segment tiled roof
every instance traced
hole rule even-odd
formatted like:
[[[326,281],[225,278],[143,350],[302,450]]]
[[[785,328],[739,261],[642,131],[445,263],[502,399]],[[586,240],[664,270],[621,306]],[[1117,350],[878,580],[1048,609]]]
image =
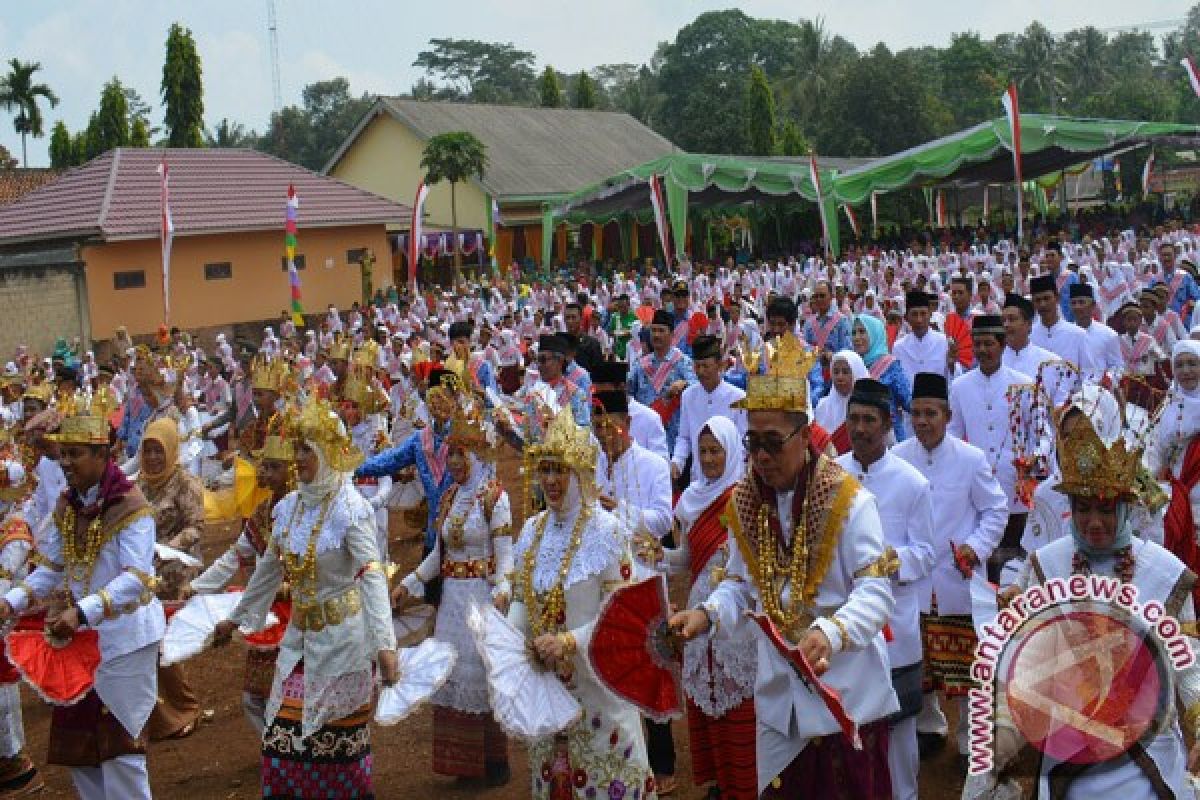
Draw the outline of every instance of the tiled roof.
[[[170,205],[176,236],[224,232],[283,229],[288,184],[294,184],[300,202],[299,225],[303,228],[398,222],[412,215],[409,207],[265,154],[246,149],[183,149],[117,148],[102,155],[0,209],[0,244],[91,235],[107,240],[157,238],[160,227],[160,180],[157,169],[165,155],[170,174]]]
[[[53,180],[61,174],[61,170],[45,168],[14,168],[12,169],[0,169],[0,206],[9,204],[32,191]]]
[[[628,114],[622,112],[506,106],[486,104],[422,101],[399,97],[382,97],[324,168],[329,172],[365,127],[378,114],[387,113],[413,130],[422,141],[442,133],[468,131],[485,144],[489,163],[482,182],[489,191],[498,197],[571,193],[626,169],[676,151],[672,143]]]

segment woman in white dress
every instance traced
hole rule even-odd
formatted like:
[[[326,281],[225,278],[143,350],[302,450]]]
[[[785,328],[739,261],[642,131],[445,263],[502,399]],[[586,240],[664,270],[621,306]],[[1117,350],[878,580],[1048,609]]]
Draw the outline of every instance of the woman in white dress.
[[[494,456],[497,446],[477,420],[460,413],[453,419],[447,441],[447,469],[455,483],[442,496],[435,525],[439,535],[429,555],[393,590],[393,603],[402,604],[410,598],[424,598],[424,585],[441,575],[443,584],[433,637],[456,646],[458,657],[447,683],[433,695],[433,772],[463,778],[484,778],[489,787],[506,784],[510,776],[506,736],[493,718],[487,692],[485,668],[465,619],[471,606],[493,603],[502,613],[508,610],[511,592],[508,576],[512,570],[512,515],[508,495],[493,477],[493,466],[484,460]]]
[[[1170,485],[1171,497],[1164,518],[1164,546],[1194,571],[1200,570],[1200,547],[1196,538],[1197,522],[1200,518],[1200,403],[1200,341],[1185,339],[1176,342],[1172,352],[1173,382],[1161,413],[1148,460],[1153,474]],[[1194,599],[1200,599],[1200,592],[1193,592]]]
[[[539,738],[530,744],[533,798],[540,800],[611,798],[615,800],[640,800],[656,797],[654,779],[648,763],[640,716],[633,706],[609,692],[594,675],[587,656],[593,629],[601,609],[613,590],[630,581],[633,569],[628,530],[596,501],[594,482],[598,448],[588,429],[576,425],[568,405],[556,415],[541,442],[526,448],[527,470],[533,470],[548,509],[527,519],[514,547],[515,579],[509,621],[531,641],[539,659],[555,672],[583,707],[581,720],[557,735]]]

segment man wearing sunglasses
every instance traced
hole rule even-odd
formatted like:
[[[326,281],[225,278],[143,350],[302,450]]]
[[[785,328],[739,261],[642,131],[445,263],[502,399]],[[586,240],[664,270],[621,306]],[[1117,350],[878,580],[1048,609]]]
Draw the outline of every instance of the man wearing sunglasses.
[[[886,549],[874,498],[845,469],[810,446],[808,374],[817,359],[789,331],[781,336],[768,374],[749,376],[747,395],[738,405],[749,412],[745,444],[751,468],[735,489],[726,514],[734,540],[726,576],[705,604],[673,615],[669,624],[685,639],[714,635],[739,623],[747,611],[763,612],[780,638],[801,651],[814,672],[839,693],[847,714],[858,723],[862,749],[854,748],[818,695],[807,685],[795,663],[765,635],[758,638],[755,698],[758,789],[764,798],[849,796],[869,800],[891,800],[891,782],[887,762],[888,717],[900,709],[891,681],[883,632],[894,606],[890,576],[898,569],[896,553]]]

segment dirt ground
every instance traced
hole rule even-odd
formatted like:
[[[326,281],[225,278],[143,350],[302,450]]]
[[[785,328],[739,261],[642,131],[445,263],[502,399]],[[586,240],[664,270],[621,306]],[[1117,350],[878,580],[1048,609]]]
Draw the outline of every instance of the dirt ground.
[[[202,708],[213,710],[212,720],[203,722],[189,739],[152,744],[148,758],[155,797],[206,800],[250,799],[259,796],[259,751],[257,738],[242,714],[240,703],[244,649],[236,643],[225,649],[208,652],[187,663],[188,677],[201,699]],[[514,777],[508,786],[490,791],[478,784],[463,784],[431,774],[430,715],[428,707],[395,727],[374,727],[372,732],[375,790],[381,800],[416,798],[514,800],[530,797],[530,775],[523,746],[510,743]],[[958,768],[952,743],[921,767],[921,799],[946,800],[959,797],[964,769]],[[28,752],[38,765],[44,764],[50,710],[26,687],[22,687]],[[392,514],[392,557],[408,569],[415,564],[421,550],[417,532],[406,526],[399,514]],[[690,760],[685,722],[674,723],[679,789],[674,797],[689,799],[704,797],[704,792],[693,787],[690,778]],[[206,561],[211,561],[227,547],[236,530],[230,525],[211,527],[203,544]],[[44,768],[48,797],[68,797],[73,794],[68,770],[60,767]],[[515,463],[501,463],[500,475],[511,494],[515,513],[520,513],[520,482],[515,479]],[[673,594],[684,595],[680,587],[673,587]]]

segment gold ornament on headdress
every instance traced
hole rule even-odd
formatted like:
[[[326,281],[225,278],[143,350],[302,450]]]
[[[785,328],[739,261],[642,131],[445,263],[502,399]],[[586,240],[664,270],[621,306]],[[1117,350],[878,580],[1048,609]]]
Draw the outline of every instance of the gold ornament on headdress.
[[[1087,414],[1077,417],[1067,436],[1058,433],[1058,450],[1062,479],[1054,488],[1067,495],[1097,498],[1101,500],[1129,500],[1134,498],[1138,489],[1137,482],[1141,453],[1140,449],[1128,450],[1123,437],[1118,437],[1111,447],[1107,447],[1096,432]]]
[[[749,374],[747,378],[747,392],[744,398],[734,403],[733,407],[751,411],[782,411],[805,412],[808,408],[808,376],[816,361],[816,355],[806,347],[789,331],[779,338],[778,343],[771,354],[766,374]]]
[[[289,405],[281,411],[277,412],[268,420],[266,433],[263,447],[252,454],[258,462],[265,459],[291,462],[295,460],[294,439],[297,433],[291,423],[296,417],[299,411],[294,407]]]
[[[367,339],[354,350],[353,357],[353,364],[358,367],[373,370],[377,367],[378,360],[379,344],[373,340]]]
[[[327,353],[329,359],[338,359],[349,360],[353,347],[353,342],[348,338],[339,334],[329,346]]]
[[[109,445],[109,417],[115,411],[114,396],[109,392],[87,393],[78,390],[73,396],[60,398],[59,412],[63,415],[57,433],[46,434],[46,439],[63,444]]]
[[[354,445],[339,416],[327,400],[314,396],[302,409],[296,422],[296,438],[320,449],[329,467],[338,472],[350,472],[360,465],[364,459],[362,452]]]
[[[351,367],[342,389],[341,396],[343,400],[354,403],[363,414],[376,414],[389,406],[389,398],[375,382],[371,371],[356,364]]]
[[[54,384],[44,381],[43,382],[29,385],[25,390],[23,394],[23,399],[32,399],[37,400],[48,406],[54,393]]]
[[[261,355],[254,358],[251,365],[251,384],[253,389],[274,391],[281,394],[288,393],[292,387],[292,376],[290,367],[285,360],[280,358],[268,359]]]
[[[540,461],[559,461],[579,474],[581,478],[593,478],[598,456],[598,448],[589,430],[576,424],[570,405],[564,405],[547,427],[545,435],[541,441],[527,447],[526,452],[527,458],[535,464]]]
[[[448,446],[471,451],[481,458],[490,461],[495,459],[497,454],[496,442],[489,435],[488,429],[478,407],[466,410],[457,409],[453,416],[447,440]]]

